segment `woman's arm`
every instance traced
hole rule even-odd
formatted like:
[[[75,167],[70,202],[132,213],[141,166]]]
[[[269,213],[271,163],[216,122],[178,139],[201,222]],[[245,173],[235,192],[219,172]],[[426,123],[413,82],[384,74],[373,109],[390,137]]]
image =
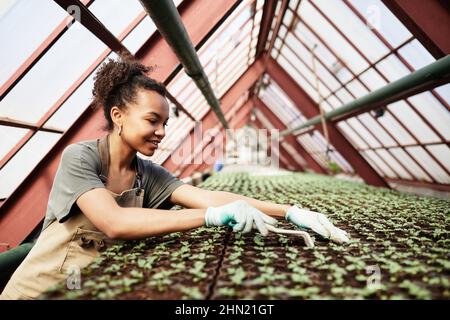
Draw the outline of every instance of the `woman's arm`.
[[[206,190],[186,184],[179,187],[172,193],[170,200],[175,204],[188,208],[204,209],[210,207],[215,207],[224,205],[237,200],[244,200],[266,214],[278,218],[284,218],[286,213],[290,206],[264,201],[262,201],[236,194],[222,191],[212,191]]]
[[[109,238],[118,239],[136,239],[165,234],[173,232],[184,231],[203,226],[205,222],[205,209],[188,209],[175,211],[143,208],[126,208],[118,206],[116,202],[106,189],[98,188],[86,192],[79,197],[77,201],[77,205],[86,216],[98,229],[106,234]]]

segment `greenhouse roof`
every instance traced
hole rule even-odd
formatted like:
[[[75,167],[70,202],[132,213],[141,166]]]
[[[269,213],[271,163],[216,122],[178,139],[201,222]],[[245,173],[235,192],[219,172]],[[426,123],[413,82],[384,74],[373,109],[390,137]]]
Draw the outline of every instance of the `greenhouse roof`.
[[[285,130],[294,129],[313,117],[336,109],[443,59],[448,58],[450,21],[448,11],[436,1],[426,4],[416,1],[413,8],[404,0],[304,0],[280,1],[262,0],[230,1],[185,0],[175,2],[186,29],[224,114],[232,129],[248,125],[258,128]],[[159,34],[155,25],[138,0],[69,0],[41,1],[7,0],[0,3],[0,38],[3,45],[1,50],[0,89],[0,182],[1,230],[11,225],[10,216],[27,217],[23,205],[35,211],[36,218],[23,228],[25,233],[33,229],[45,211],[46,201],[62,150],[70,143],[99,136],[103,122],[101,112],[91,107],[92,88],[95,71],[105,59],[116,57],[118,50],[125,48],[146,64],[154,66],[153,77],[165,83],[171,96],[171,116],[165,139],[151,159],[182,177],[209,166],[202,163],[175,164],[170,158],[193,136],[196,125],[215,130],[197,146],[199,150],[185,157],[191,159],[214,141],[211,137],[222,129],[202,93],[181,66],[175,54]],[[448,69],[446,76],[432,81],[418,92],[406,93],[398,98],[328,122],[325,132],[321,124],[294,132],[281,140],[279,152],[281,166],[292,170],[330,173],[330,162],[335,163],[342,172],[360,177],[370,184],[387,187],[400,183],[450,191],[450,86]]]

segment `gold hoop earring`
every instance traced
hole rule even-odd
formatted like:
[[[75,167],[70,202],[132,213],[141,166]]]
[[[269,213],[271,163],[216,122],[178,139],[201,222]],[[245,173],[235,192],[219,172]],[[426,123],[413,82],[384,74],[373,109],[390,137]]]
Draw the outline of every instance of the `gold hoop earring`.
[[[122,128],[122,126],[120,126],[118,131],[118,135],[121,136]]]

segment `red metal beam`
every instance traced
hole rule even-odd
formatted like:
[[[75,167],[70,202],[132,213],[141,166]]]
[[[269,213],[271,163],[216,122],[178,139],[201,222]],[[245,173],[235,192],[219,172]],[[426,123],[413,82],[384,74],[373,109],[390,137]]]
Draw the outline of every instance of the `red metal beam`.
[[[250,10],[251,14],[252,24],[250,35],[250,47],[251,49],[251,44],[253,41],[253,34],[256,25],[255,22],[256,13],[260,11],[257,11],[256,9],[257,5],[257,1],[253,1],[251,4]],[[252,55],[252,50],[249,50],[247,57],[247,67],[250,63],[250,62]],[[259,25],[260,27],[261,23],[261,21]]]
[[[319,165],[316,161],[303,147],[297,140],[294,136],[290,135],[284,138],[284,140],[297,150],[297,151],[306,161],[311,169],[317,173],[322,174],[327,174],[326,170]],[[255,97],[255,104],[256,108],[260,110],[264,115],[272,124],[276,128],[282,131],[287,129],[286,125],[282,122],[274,112],[260,99]]]
[[[281,156],[280,157],[280,166],[279,164],[280,168],[281,168],[285,170],[295,171],[293,167],[288,165],[287,164],[286,160]]]
[[[206,163],[204,163],[197,169],[198,171],[204,173],[202,172],[209,171],[213,166],[213,165]]]
[[[68,11],[69,7],[74,6],[78,7],[80,11],[80,18],[79,22],[101,41],[105,44],[115,52],[130,53],[128,49],[123,45],[121,41],[116,38],[112,32],[107,29],[95,16],[87,7],[77,0],[54,0],[63,10]]]
[[[448,1],[438,0],[382,0],[383,2],[422,44],[436,59],[441,58],[450,53],[450,39],[449,35],[450,25],[450,5]]]
[[[0,117],[0,125],[12,127],[28,129],[32,130],[36,130],[40,129],[36,126],[36,124],[23,121],[19,120],[12,119],[7,117]],[[64,131],[61,129],[53,127],[45,126],[40,128],[41,131],[46,132],[58,133],[62,134]],[[2,166],[0,163],[0,170]]]
[[[258,36],[258,40],[256,48],[255,59],[258,59],[265,50],[265,46],[267,42],[269,33],[271,29],[272,22],[274,17],[277,4],[277,0],[265,0],[264,2],[262,18],[261,17],[260,30]]]
[[[275,60],[278,60],[278,58],[283,48],[283,47],[286,43],[286,39],[289,33],[293,34],[294,33],[293,31],[295,28],[298,21],[298,20],[295,16],[291,21],[291,23],[287,27],[283,20],[283,24],[287,29],[288,30],[284,35],[284,37],[279,37],[281,44],[277,50],[275,50],[276,52],[275,56]],[[303,0],[299,0],[295,6],[295,9],[289,8],[291,12],[298,12],[298,9],[302,1]]]
[[[397,179],[387,178],[386,180],[391,183],[395,183],[414,187],[424,188],[431,189],[439,191],[450,192],[450,184],[431,183],[420,181],[413,181],[409,180]]]
[[[327,123],[328,130],[330,134],[330,140],[333,145],[354,169],[364,180],[367,183],[376,186],[389,188],[389,185],[385,181],[370,165],[360,154],[347,140],[336,127],[335,123]],[[311,118],[320,114],[319,107],[314,101],[274,59],[269,58],[268,68],[267,70],[272,79],[280,86],[290,99],[294,102],[297,107],[307,118]]]
[[[48,198],[56,170],[59,164],[61,154],[65,147],[72,143],[84,140],[93,139],[102,135],[98,124],[104,122],[103,111],[99,109],[87,108],[55,145],[3,204],[0,209],[0,243],[9,243],[9,247],[15,247],[41,222],[46,210]],[[204,37],[210,36],[210,31],[217,27],[216,23],[222,21],[222,17],[229,12],[222,11],[230,5],[235,4],[239,1],[225,1],[218,4],[205,0],[197,0],[195,1],[187,1],[181,14],[182,21],[190,21],[186,26],[194,45],[198,46],[200,42],[204,42]],[[172,54],[170,48],[161,37],[152,37],[141,51],[141,57],[146,61],[152,60],[161,62],[165,67],[155,69],[151,76],[160,81],[165,81],[180,62],[168,56]],[[207,6],[209,14],[199,15],[199,13],[204,11]],[[193,25],[197,28],[192,30]]]

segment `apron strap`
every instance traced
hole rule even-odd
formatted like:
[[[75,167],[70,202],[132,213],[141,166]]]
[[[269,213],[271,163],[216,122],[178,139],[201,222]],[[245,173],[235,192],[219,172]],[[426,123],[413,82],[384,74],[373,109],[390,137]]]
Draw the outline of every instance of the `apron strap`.
[[[97,145],[100,157],[100,172],[99,177],[106,186],[108,174],[109,160],[109,152],[108,147],[109,139],[109,135],[107,135],[99,139],[97,139]]]
[[[137,155],[136,155],[134,160],[135,162],[136,175],[135,186],[133,187],[137,187],[139,189],[143,188],[142,187],[143,168],[142,165],[141,160],[140,162]]]

